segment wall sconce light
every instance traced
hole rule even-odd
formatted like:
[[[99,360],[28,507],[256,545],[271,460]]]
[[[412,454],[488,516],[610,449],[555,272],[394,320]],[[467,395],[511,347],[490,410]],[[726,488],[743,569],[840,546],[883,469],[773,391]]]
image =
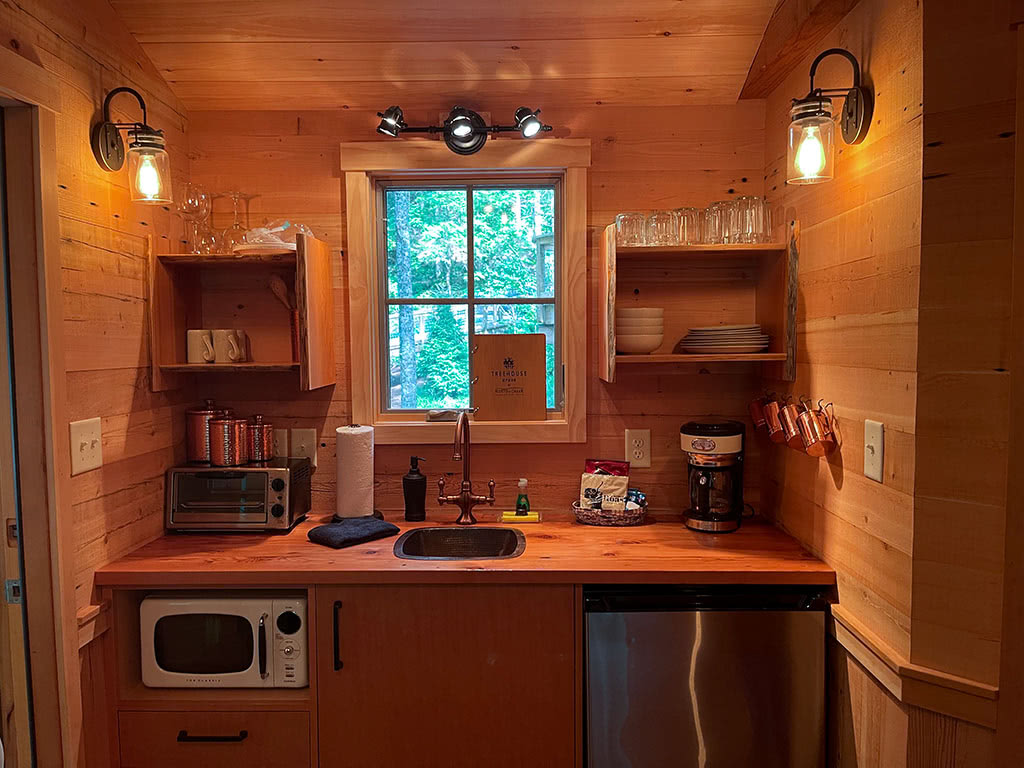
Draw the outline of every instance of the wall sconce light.
[[[125,130],[129,139],[127,154],[131,197],[131,201],[153,204],[163,204],[172,202],[170,165],[163,132],[148,125],[146,105],[141,95],[130,87],[119,87],[110,91],[105,98],[103,108],[103,121],[93,127],[92,138],[93,151],[100,166],[107,171],[119,171],[125,162],[125,147],[120,132]],[[122,92],[133,94],[142,109],[142,122],[124,123],[113,123],[110,118],[110,105],[112,98]]]
[[[823,52],[814,59],[810,69],[810,89],[806,97],[793,99],[788,137],[787,183],[804,185],[830,181],[834,175],[834,128],[831,96],[844,96],[840,121],[842,135],[845,142],[852,145],[859,144],[864,140],[870,124],[873,106],[873,95],[870,89],[861,85],[861,71],[856,57],[846,49],[832,48]],[[848,89],[827,89],[815,88],[814,81],[816,71],[821,61],[831,55],[841,55],[851,63],[853,70],[853,86]]]
[[[478,152],[485,144],[489,136],[505,132],[519,132],[523,138],[533,138],[543,132],[552,130],[551,126],[543,124],[539,117],[540,109],[532,110],[526,107],[520,107],[516,110],[513,125],[488,125],[478,113],[460,106],[454,106],[441,126],[410,126],[405,123],[401,107],[392,106],[383,112],[376,113],[381,119],[376,132],[395,138],[404,133],[423,133],[432,134],[441,133],[446,144],[455,154],[468,155]]]

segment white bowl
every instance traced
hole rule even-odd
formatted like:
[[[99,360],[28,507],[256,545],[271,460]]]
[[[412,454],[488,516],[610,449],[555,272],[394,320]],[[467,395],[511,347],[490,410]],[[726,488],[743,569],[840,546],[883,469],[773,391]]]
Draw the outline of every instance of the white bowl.
[[[663,317],[615,317],[615,323],[617,326],[630,327],[636,326],[655,325],[663,324]]]
[[[662,322],[653,322],[641,325],[626,325],[616,324],[615,329],[617,334],[628,335],[642,335],[664,333],[664,327]]]
[[[663,339],[663,333],[651,334],[616,335],[616,350],[621,353],[626,354],[649,354],[661,346]]]
[[[617,318],[647,318],[649,319],[662,318],[664,313],[664,308],[647,308],[625,307],[616,307],[616,314]]]

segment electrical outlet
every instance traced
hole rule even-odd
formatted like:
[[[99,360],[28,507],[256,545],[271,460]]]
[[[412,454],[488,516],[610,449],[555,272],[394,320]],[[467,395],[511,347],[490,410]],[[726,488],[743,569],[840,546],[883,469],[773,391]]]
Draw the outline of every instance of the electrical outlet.
[[[77,475],[101,467],[103,462],[102,455],[102,442],[101,421],[99,417],[72,422],[69,426],[71,457],[71,475]]]
[[[314,468],[317,468],[317,458],[318,438],[316,429],[292,429],[290,437],[290,453],[292,457],[299,458],[305,457],[309,458]]]
[[[651,467],[651,429],[625,429],[625,460],[629,462],[631,467],[646,468]]]
[[[870,420],[865,420],[864,443],[864,472],[865,476],[878,482],[883,483],[884,451],[884,426],[882,422]]]
[[[273,448],[275,457],[289,457],[289,441],[288,439],[289,433],[288,429],[282,428],[275,428],[273,431]]]

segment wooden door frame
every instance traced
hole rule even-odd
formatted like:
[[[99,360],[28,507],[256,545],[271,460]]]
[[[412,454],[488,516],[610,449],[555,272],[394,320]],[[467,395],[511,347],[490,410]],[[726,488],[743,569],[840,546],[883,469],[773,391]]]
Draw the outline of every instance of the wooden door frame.
[[[16,381],[17,442],[22,500],[20,537],[24,555],[24,590],[29,649],[36,760],[40,766],[73,766],[77,761],[82,717],[73,562],[73,529],[69,506],[70,462],[67,426],[56,158],[56,115],[60,110],[60,91],[55,77],[41,67],[7,49],[0,49],[0,96],[5,103],[8,232],[11,291],[12,356]]]

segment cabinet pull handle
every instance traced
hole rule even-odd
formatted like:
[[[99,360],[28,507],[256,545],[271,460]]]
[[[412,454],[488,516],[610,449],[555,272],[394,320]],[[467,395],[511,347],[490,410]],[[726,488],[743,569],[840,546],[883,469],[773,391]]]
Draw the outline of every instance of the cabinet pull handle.
[[[343,668],[343,663],[340,657],[340,645],[339,628],[340,612],[342,605],[342,601],[335,601],[333,605],[333,645],[334,667],[335,672]]]
[[[237,736],[232,735],[222,736],[190,736],[187,730],[180,730],[177,736],[178,743],[240,743],[247,739],[249,734],[247,730],[240,730]]]

